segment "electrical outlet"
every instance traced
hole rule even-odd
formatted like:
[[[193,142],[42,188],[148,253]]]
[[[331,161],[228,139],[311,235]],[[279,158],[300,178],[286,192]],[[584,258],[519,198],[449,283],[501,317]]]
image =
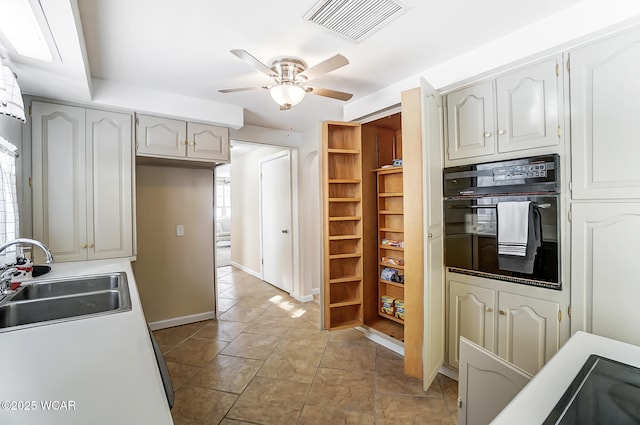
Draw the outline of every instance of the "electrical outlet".
[[[176,235],[179,236],[184,236],[184,225],[179,224],[179,225],[176,226]]]

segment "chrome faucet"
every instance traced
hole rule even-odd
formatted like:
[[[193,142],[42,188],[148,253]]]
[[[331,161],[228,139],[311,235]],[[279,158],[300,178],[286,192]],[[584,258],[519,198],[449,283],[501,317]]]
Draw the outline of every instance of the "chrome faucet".
[[[11,284],[14,274],[20,271],[15,267],[9,267],[0,274],[0,295],[8,295],[14,292],[11,288]]]
[[[45,254],[46,258],[45,263],[50,263],[54,262],[53,256],[49,248],[43,243],[39,241],[33,239],[25,238],[19,238],[12,241],[6,243],[0,246],[0,254],[9,247],[15,245],[25,244],[29,244],[37,246],[43,250]]]
[[[51,263],[55,261],[49,248],[43,243],[34,239],[24,238],[18,238],[0,246],[0,254],[10,246],[24,244],[29,244],[37,246],[44,251],[46,258],[45,263]],[[12,277],[19,270],[14,267],[9,267],[0,274],[0,294],[6,294],[11,292],[10,289]]]

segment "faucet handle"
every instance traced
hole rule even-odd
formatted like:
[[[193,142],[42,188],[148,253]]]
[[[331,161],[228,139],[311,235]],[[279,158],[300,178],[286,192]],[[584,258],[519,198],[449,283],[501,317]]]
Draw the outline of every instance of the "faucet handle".
[[[15,267],[7,267],[0,275],[0,294],[8,294],[13,292],[11,289],[11,282],[14,276],[19,270]]]

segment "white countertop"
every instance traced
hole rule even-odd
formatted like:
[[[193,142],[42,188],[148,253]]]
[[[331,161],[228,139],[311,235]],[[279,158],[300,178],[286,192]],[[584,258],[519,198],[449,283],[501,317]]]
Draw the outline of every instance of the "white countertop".
[[[0,333],[0,425],[101,424],[173,424],[140,302],[139,296],[130,264],[126,259],[51,264],[52,272],[33,280],[45,280],[51,278],[125,271],[127,275],[132,307],[130,311]],[[50,406],[68,408],[57,410],[47,410],[44,405],[51,402]],[[30,406],[35,410],[24,410]]]
[[[640,368],[640,347],[583,332],[577,332],[519,393],[496,418],[491,425],[539,425],[545,420],[591,354],[595,354]]]

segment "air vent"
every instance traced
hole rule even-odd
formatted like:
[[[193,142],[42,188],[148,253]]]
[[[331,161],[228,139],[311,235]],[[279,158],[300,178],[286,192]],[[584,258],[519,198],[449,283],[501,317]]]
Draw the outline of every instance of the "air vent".
[[[405,12],[410,7],[398,1],[386,0],[320,0],[303,18],[355,42],[361,41]]]

